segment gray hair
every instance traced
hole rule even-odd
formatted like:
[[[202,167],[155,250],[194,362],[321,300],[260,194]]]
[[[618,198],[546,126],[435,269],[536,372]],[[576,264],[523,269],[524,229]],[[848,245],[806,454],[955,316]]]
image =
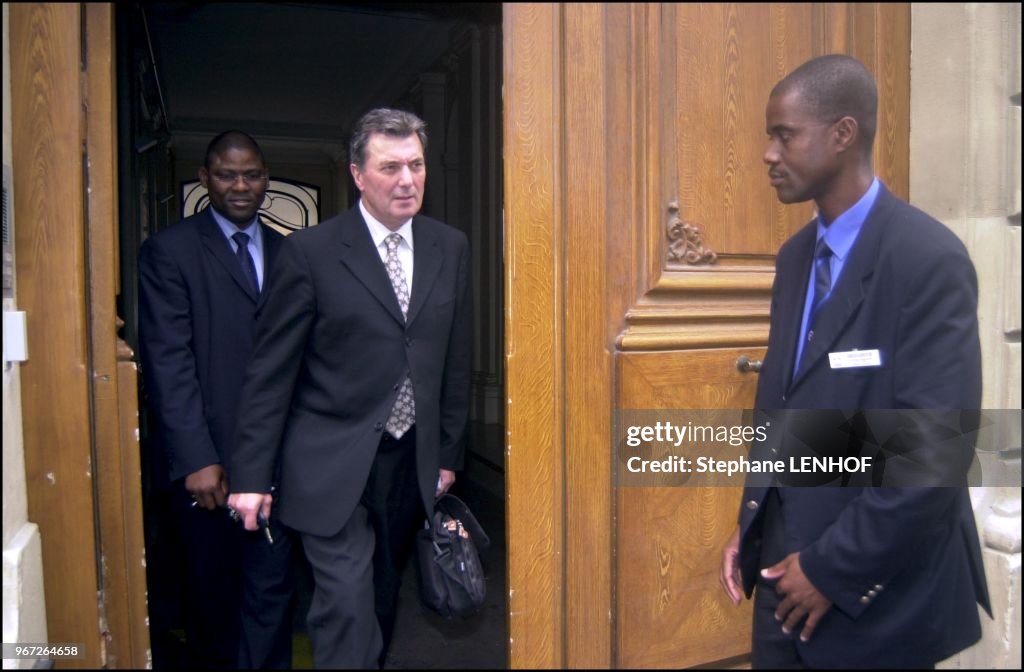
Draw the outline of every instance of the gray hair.
[[[426,123],[412,112],[387,108],[377,108],[366,113],[357,123],[352,135],[349,146],[349,157],[351,162],[361,169],[365,166],[366,148],[371,134],[378,133],[397,138],[404,138],[417,134],[425,155],[427,144]]]
[[[876,132],[878,95],[874,78],[861,62],[847,55],[833,54],[810,59],[776,84],[771,93],[772,97],[793,91],[797,92],[802,103],[807,105],[809,111],[821,122],[832,123],[848,115],[857,121],[862,145],[869,155]]]

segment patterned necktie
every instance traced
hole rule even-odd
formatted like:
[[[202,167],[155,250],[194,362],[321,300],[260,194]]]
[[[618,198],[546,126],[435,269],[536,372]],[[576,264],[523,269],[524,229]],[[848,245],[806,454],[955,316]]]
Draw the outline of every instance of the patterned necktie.
[[[409,305],[409,291],[405,273],[398,256],[398,248],[402,240],[399,233],[390,233],[385,240],[387,251],[385,263],[387,272],[400,306],[403,317],[407,317]],[[386,425],[387,431],[397,439],[403,436],[415,422],[415,406],[411,381],[407,375],[402,384]]]
[[[242,268],[243,273],[249,282],[250,286],[256,294],[260,293],[259,283],[254,261],[248,249],[249,236],[242,232],[237,232],[231,236],[237,245],[236,255]]]

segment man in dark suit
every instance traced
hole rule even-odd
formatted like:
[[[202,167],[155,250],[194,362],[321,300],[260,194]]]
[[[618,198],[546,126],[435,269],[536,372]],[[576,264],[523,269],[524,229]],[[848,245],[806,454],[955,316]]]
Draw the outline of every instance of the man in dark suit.
[[[873,174],[871,156],[877,113],[877,92],[873,78],[858,60],[833,54],[811,60],[780,81],[771,92],[766,112],[768,148],[764,156],[771,182],[783,204],[815,200],[819,215],[783,245],[777,257],[768,348],[758,382],[756,408],[770,411],[813,409],[824,428],[842,410],[885,409],[977,410],[981,395],[976,276],[963,244],[939,222],[892,195]],[[978,604],[990,610],[976,527],[967,490],[962,487],[758,487],[748,480],[740,510],[739,525],[723,551],[721,582],[734,603],[754,592],[753,667],[929,667],[980,639]],[[906,412],[907,434],[921,435],[923,415]],[[771,449],[792,454],[796,441],[787,433]]]
[[[454,471],[462,468],[471,364],[471,293],[468,243],[464,234],[440,222],[418,214],[424,193],[426,136],[424,123],[411,113],[381,108],[368,113],[358,122],[350,144],[350,170],[362,197],[356,207],[315,227],[289,236],[281,250],[259,321],[256,349],[247,373],[232,465],[233,492],[229,501],[253,530],[259,513],[275,516],[300,532],[316,585],[308,618],[316,667],[375,667],[382,663],[393,620],[401,569],[414,532],[437,497],[454,483]],[[270,494],[272,465],[281,456],[281,488],[276,500]]]
[[[238,131],[226,131],[211,141],[198,177],[208,192],[211,206],[149,238],[140,250],[140,341],[143,373],[150,408],[157,424],[157,438],[168,459],[172,506],[182,536],[185,568],[185,627],[191,663],[201,667],[286,668],[291,666],[291,579],[289,572],[290,541],[284,529],[273,529],[274,545],[261,534],[248,533],[232,521],[225,508],[231,482],[228,467],[245,368],[253,347],[256,309],[264,279],[272,269],[284,236],[260,222],[257,215],[267,188],[267,172],[261,150],[251,137]]]

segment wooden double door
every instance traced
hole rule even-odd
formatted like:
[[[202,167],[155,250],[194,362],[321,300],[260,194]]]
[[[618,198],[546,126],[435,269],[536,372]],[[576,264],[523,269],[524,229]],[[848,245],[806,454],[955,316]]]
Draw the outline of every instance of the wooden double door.
[[[769,186],[762,158],[765,144],[764,109],[770,89],[785,74],[810,57],[839,51],[859,57],[876,76],[881,94],[875,170],[895,193],[907,197],[908,178],[910,13],[908,5],[859,4],[626,4],[506,5],[504,20],[504,108],[507,428],[509,661],[513,667],[672,667],[743,664],[750,642],[750,606],[733,607],[718,585],[719,552],[736,523],[739,489],[715,487],[617,487],[621,476],[612,429],[617,413],[627,409],[743,409],[752,406],[757,374],[738,370],[740,355],[756,361],[764,353],[775,252],[783,241],[812,216],[811,205],[781,206]]]

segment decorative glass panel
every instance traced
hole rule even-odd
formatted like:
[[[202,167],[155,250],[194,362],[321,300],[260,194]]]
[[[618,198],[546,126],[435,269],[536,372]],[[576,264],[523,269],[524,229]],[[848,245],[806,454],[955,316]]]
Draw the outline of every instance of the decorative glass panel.
[[[313,185],[292,180],[271,177],[269,181],[264,201],[259,211],[261,221],[286,235],[293,231],[314,225],[319,222],[319,188]],[[182,217],[187,217],[199,212],[209,204],[208,192],[198,179],[181,182]]]

